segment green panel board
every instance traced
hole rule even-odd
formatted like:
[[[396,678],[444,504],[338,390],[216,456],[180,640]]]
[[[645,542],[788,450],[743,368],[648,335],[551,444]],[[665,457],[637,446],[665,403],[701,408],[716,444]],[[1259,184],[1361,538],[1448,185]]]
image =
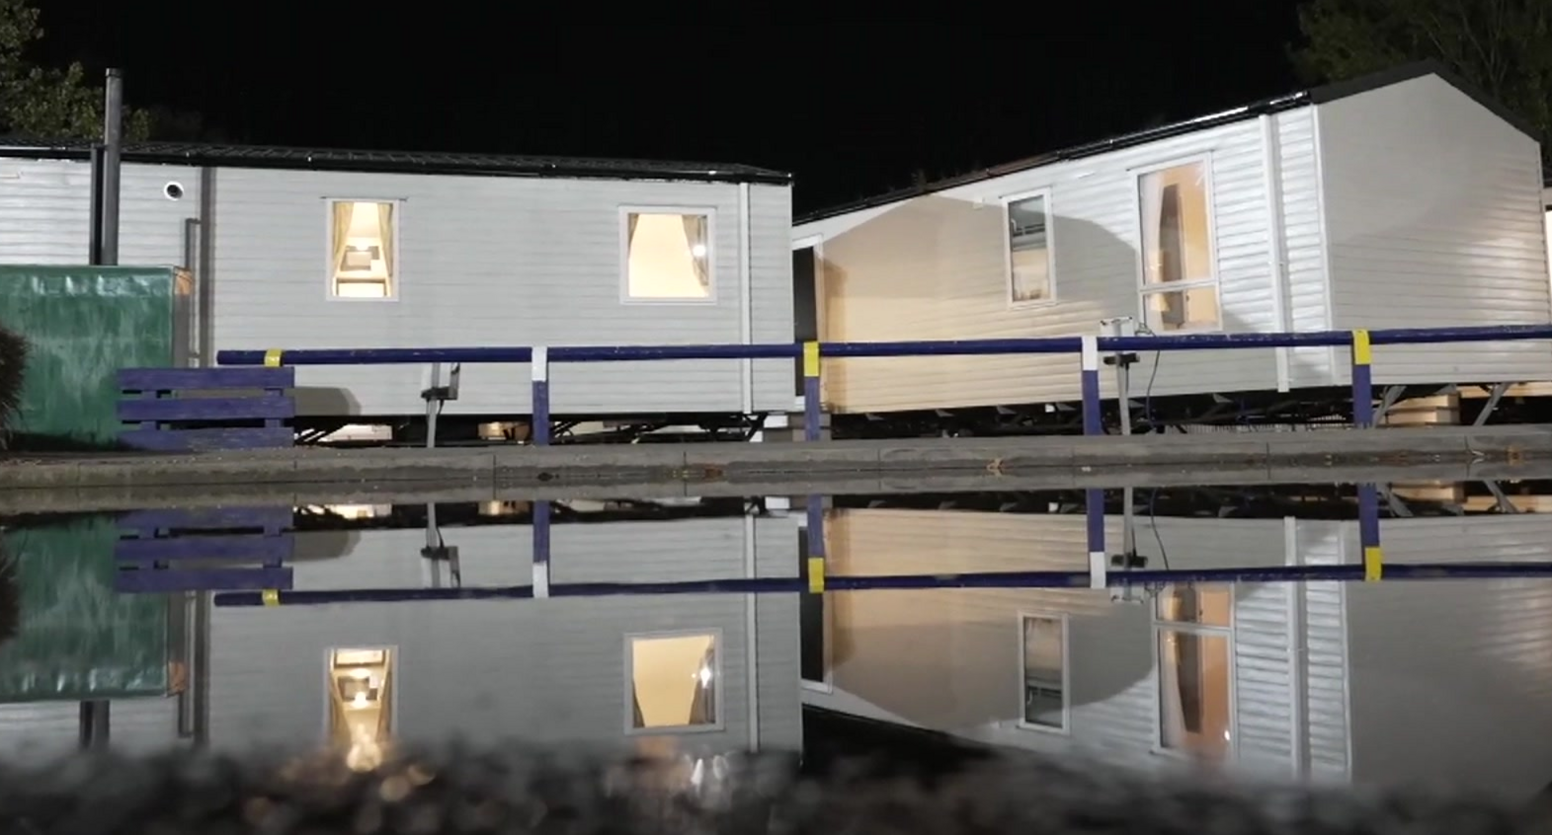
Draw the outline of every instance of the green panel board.
[[[0,702],[102,699],[166,694],[169,688],[168,600],[160,595],[120,595],[113,590],[116,567],[112,549],[120,534],[113,517],[88,516],[52,524],[12,529],[0,534],[0,570],[10,572],[20,610],[16,635],[0,645]]]
[[[30,348],[20,407],[11,424],[18,447],[55,444],[67,447],[110,447],[116,444],[120,426],[115,409],[119,396],[115,374],[122,367],[172,367],[186,364],[187,303],[191,287],[187,272],[168,267],[19,266],[0,266],[0,324],[27,338]]]

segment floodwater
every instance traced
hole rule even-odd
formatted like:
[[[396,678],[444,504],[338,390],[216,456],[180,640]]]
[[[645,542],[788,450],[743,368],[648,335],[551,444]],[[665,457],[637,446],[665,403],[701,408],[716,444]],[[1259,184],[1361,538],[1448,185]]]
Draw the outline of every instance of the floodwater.
[[[1327,783],[1438,783],[1529,799],[1552,782],[1552,497],[1552,480],[1290,485],[985,494],[310,506],[144,511],[0,519],[0,757],[35,759],[97,746],[133,752],[202,745],[218,750],[331,748],[366,768],[407,744],[493,738],[701,758],[748,750],[799,752],[810,765],[858,751],[941,762],[961,746],[1091,757],[1148,770],[1191,767]],[[1090,588],[1095,531],[1103,531],[1107,588]]]

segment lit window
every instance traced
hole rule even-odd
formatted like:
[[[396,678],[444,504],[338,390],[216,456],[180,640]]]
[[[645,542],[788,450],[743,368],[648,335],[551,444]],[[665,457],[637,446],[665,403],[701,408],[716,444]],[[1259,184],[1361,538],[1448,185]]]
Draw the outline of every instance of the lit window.
[[[335,649],[330,652],[327,661],[329,687],[328,691],[329,739],[331,746],[342,755],[348,767],[360,771],[371,770],[382,764],[392,744],[395,678],[393,668],[397,652],[386,648],[367,649]]]
[[[331,295],[338,298],[393,298],[396,290],[396,205],[391,202],[331,200],[330,261]]]
[[[1206,162],[1196,162],[1142,174],[1139,178],[1144,286],[1142,290],[1146,321],[1151,329],[1161,332],[1218,328],[1220,324],[1218,292],[1213,260]]]
[[[636,637],[628,640],[630,713],[627,726],[634,731],[650,730],[657,731],[714,726],[718,723],[717,696],[720,675],[716,636],[711,634],[687,634],[670,636]]]
[[[710,215],[705,213],[671,213],[627,212],[625,216],[625,271],[626,297],[632,300],[661,301],[688,301],[707,300],[712,297],[711,266]]]
[[[1022,663],[1023,701],[1021,724],[1036,728],[1066,730],[1068,698],[1065,685],[1066,647],[1065,623],[1063,619],[1043,616],[1027,616],[1022,619]]]
[[[1046,196],[1040,195],[1009,202],[1006,208],[1007,213],[1011,301],[1020,303],[1049,300],[1052,296],[1051,256],[1049,246],[1049,219]]]
[[[1233,586],[1202,588],[1191,585],[1167,586],[1159,596],[1156,615],[1161,625],[1157,628],[1160,747],[1209,760],[1222,760],[1231,749],[1232,709],[1231,665]]]

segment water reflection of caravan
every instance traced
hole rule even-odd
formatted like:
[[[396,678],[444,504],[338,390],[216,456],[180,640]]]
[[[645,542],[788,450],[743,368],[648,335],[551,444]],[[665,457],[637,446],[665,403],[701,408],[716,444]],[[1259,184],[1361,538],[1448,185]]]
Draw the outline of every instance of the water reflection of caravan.
[[[439,742],[458,736],[657,749],[665,741],[678,748],[715,751],[745,748],[796,749],[800,747],[797,602],[789,595],[670,595],[549,598],[542,600],[451,600],[213,609],[211,631],[210,744],[217,749],[246,749],[272,742],[307,745],[328,741],[367,763],[397,742]],[[675,521],[553,525],[550,583],[637,582],[791,575],[796,565],[796,521],[787,518],[739,516]],[[297,590],[413,588],[431,585],[434,566],[421,558],[424,530],[362,530],[344,558],[295,566]],[[446,545],[457,546],[463,587],[527,586],[534,576],[528,526],[485,525],[441,529]]]
[[[1345,782],[1440,780],[1529,797],[1552,776],[1552,658],[1545,651],[1552,628],[1552,582],[1534,579],[1415,582],[1268,584],[1162,589],[1154,601],[1116,604],[1107,591],[982,589],[828,594],[823,665],[805,662],[807,704],[1001,744],[1058,753],[1079,751],[1150,768],[1195,755],[1259,774]],[[1087,570],[1083,516],[858,508],[837,510],[827,524],[829,572],[834,575],[1013,570]],[[1359,562],[1357,521],[1163,518],[1141,518],[1137,530],[1138,552],[1150,557],[1149,567],[1198,568]],[[1386,558],[1399,563],[1548,559],[1552,516],[1522,514],[1382,520]],[[1108,541],[1120,542],[1121,518],[1107,517]]]
[[[268,745],[335,748],[363,767],[389,754],[395,744],[500,737],[650,750],[798,749],[801,745],[797,602],[793,595],[628,595],[530,600],[443,600],[209,609],[209,674],[193,678],[204,714],[179,735],[179,699],[156,697],[112,700],[112,748],[141,752],[204,740],[215,749],[245,751]],[[778,515],[552,525],[551,583],[668,581],[751,576],[792,576],[796,569],[797,522]],[[294,588],[299,591],[524,586],[533,581],[532,528],[523,523],[443,526],[436,537],[458,556],[456,578],[447,562],[425,559],[426,529],[300,530],[295,535]],[[0,751],[33,756],[71,751],[77,746],[78,705],[73,701],[0,705]],[[359,507],[345,516],[371,517]]]

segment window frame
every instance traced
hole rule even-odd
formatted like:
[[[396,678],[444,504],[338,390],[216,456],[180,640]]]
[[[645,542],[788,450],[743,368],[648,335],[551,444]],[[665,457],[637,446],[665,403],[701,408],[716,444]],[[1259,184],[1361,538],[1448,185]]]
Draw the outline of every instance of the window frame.
[[[1148,303],[1150,296],[1196,289],[1214,289],[1217,313],[1214,325],[1188,327],[1159,333],[1159,335],[1183,335],[1224,332],[1224,308],[1216,222],[1216,199],[1212,151],[1205,151],[1200,153],[1176,157],[1130,169],[1132,190],[1134,227],[1137,233],[1136,262],[1136,278],[1138,294],[1137,321],[1149,328]],[[1211,278],[1167,283],[1149,284],[1147,278],[1146,230],[1142,210],[1142,179],[1149,175],[1192,165],[1202,165],[1204,181],[1208,260]]]
[[[402,659],[399,644],[343,644],[326,646],[322,651],[321,677],[323,682],[322,703],[323,711],[319,731],[326,748],[331,745],[333,694],[335,685],[333,660],[337,652],[382,652],[387,662],[386,666],[392,678],[389,696],[388,720],[391,730],[390,744],[398,741],[400,731],[399,716],[399,689],[398,680],[402,674]]]
[[[399,289],[403,274],[402,249],[402,214],[406,200],[402,198],[372,197],[324,197],[325,219],[324,253],[325,269],[325,293],[327,301],[351,303],[383,303],[400,301]],[[392,204],[392,250],[390,254],[394,267],[388,278],[387,293],[381,297],[361,297],[339,295],[338,290],[337,266],[334,262],[333,229],[335,206],[342,203]],[[364,279],[354,283],[370,283],[378,279]]]
[[[1235,601],[1239,583],[1229,583],[1227,587],[1229,599],[1227,626],[1209,625],[1170,620],[1161,617],[1160,607],[1165,591],[1175,584],[1166,584],[1149,602],[1151,626],[1150,637],[1152,643],[1150,651],[1154,664],[1153,707],[1152,711],[1154,730],[1150,748],[1153,755],[1184,761],[1194,759],[1189,751],[1166,746],[1163,737],[1163,716],[1164,692],[1162,639],[1166,633],[1222,638],[1226,646],[1226,678],[1228,685],[1227,701],[1229,708],[1229,738],[1223,762],[1231,762],[1237,759],[1239,739],[1239,713],[1237,679],[1237,665],[1235,660],[1237,616]]]
[[[1054,190],[1050,185],[1038,188],[1015,192],[999,197],[1001,209],[1003,259],[1004,267],[1005,300],[1009,310],[1024,310],[1049,306],[1055,304],[1058,298],[1055,225],[1052,207]],[[1021,301],[1015,299],[1011,226],[1011,204],[1036,197],[1043,198],[1046,218],[1046,240],[1048,293],[1047,298]]]
[[[1063,612],[1032,610],[1020,610],[1017,615],[1018,682],[1019,710],[1015,726],[1021,730],[1064,736],[1071,736],[1070,627],[1070,614]],[[1024,708],[1025,692],[1027,677],[1027,653],[1025,645],[1025,623],[1032,619],[1054,621],[1061,626],[1061,675],[1062,697],[1061,724],[1059,728],[1028,721]]]
[[[724,652],[726,645],[722,628],[708,627],[624,633],[622,666],[624,670],[622,716],[625,735],[629,737],[660,736],[722,732],[726,730],[726,696],[722,689],[725,676]],[[713,673],[716,690],[715,721],[709,724],[636,728],[634,722],[633,700],[634,696],[634,672],[633,641],[640,640],[706,636],[712,637],[714,653]]]
[[[619,290],[620,301],[622,305],[675,306],[715,306],[718,302],[719,272],[718,268],[719,250],[716,243],[718,224],[715,206],[626,204],[618,207],[617,220],[618,230]],[[707,224],[707,257],[708,275],[707,296],[700,298],[685,297],[667,298],[638,298],[631,295],[629,281],[629,259],[630,251],[629,218],[632,214],[660,214],[705,216]]]

